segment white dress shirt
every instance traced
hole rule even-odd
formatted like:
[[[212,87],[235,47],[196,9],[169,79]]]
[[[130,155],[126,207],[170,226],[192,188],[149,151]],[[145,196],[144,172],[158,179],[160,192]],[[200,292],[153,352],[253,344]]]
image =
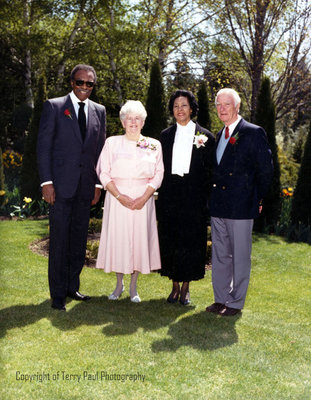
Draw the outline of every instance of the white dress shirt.
[[[82,101],[78,99],[78,98],[74,93],[73,91],[69,94],[74,107],[75,113],[78,120],[78,114],[80,106],[78,103]],[[86,123],[87,125],[88,117],[88,112],[89,100],[88,98],[82,102],[85,104],[84,109],[86,117]]]
[[[183,177],[184,175],[189,173],[192,151],[195,133],[196,125],[191,119],[185,127],[177,123],[177,127],[174,141],[172,159],[172,173]]]
[[[239,114],[238,117],[236,121],[228,126],[229,130],[229,136],[226,140],[225,137],[225,131],[226,125],[224,128],[218,143],[216,154],[217,160],[218,165],[220,162],[226,147],[234,130],[238,124],[241,119],[241,117]]]

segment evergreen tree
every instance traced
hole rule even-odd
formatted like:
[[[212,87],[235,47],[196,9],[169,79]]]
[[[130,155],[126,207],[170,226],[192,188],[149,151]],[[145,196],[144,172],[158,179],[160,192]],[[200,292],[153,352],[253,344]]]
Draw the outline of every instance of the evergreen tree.
[[[35,101],[33,113],[29,131],[25,145],[21,175],[21,184],[20,188],[21,192],[21,198],[28,197],[32,198],[32,200],[41,200],[41,195],[39,177],[37,165],[36,149],[40,118],[43,106],[43,103],[46,99],[46,84],[45,79],[43,76],[39,82],[38,92]]]
[[[158,60],[153,63],[150,74],[150,82],[147,97],[146,106],[147,116],[143,130],[143,134],[158,139],[162,130],[167,127],[167,114],[166,109],[164,89],[160,67]]]
[[[197,95],[199,108],[197,116],[197,122],[203,127],[208,129],[209,131],[211,128],[211,121],[209,113],[209,104],[207,92],[207,89],[205,81],[202,81],[199,88]]]
[[[293,224],[301,223],[307,227],[311,227],[311,161],[311,122],[307,139],[305,145],[304,152],[298,176],[297,184],[294,193],[292,203],[291,220]]]
[[[263,210],[259,217],[255,222],[254,229],[260,232],[269,229],[270,233],[273,229],[279,218],[281,209],[281,199],[280,195],[281,191],[280,176],[280,167],[278,157],[278,151],[275,134],[275,108],[272,100],[270,86],[270,82],[269,78],[264,78],[262,82],[258,98],[255,118],[256,124],[264,128],[267,134],[269,144],[272,154],[274,169],[273,180],[269,190],[263,201]]]
[[[189,90],[193,92],[196,85],[196,81],[195,77],[191,72],[187,59],[184,55],[181,59],[176,61],[175,64],[175,69],[174,78],[172,81],[174,88],[173,90],[180,89]]]
[[[0,146],[0,208],[5,205],[6,200],[5,191],[5,180],[3,166],[3,161],[2,150]]]

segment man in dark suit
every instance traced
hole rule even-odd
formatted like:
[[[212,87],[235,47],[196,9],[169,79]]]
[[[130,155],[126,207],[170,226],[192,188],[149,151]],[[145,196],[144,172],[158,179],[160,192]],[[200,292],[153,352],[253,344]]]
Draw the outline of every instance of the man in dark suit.
[[[232,89],[227,88],[219,91],[216,97],[216,105],[218,116],[225,126],[217,135],[210,207],[212,234],[212,279],[215,303],[207,307],[206,311],[217,313],[223,316],[230,316],[239,313],[244,305],[250,277],[253,219],[259,215],[262,199],[271,184],[273,169],[271,154],[264,129],[246,121],[238,114],[241,101],[237,92]]]
[[[88,99],[91,94],[97,78],[94,68],[80,63],[71,72],[71,80],[72,92],[63,97],[47,100],[44,105],[40,123],[37,147],[38,164],[43,197],[50,205],[49,217],[50,221],[49,276],[49,285],[53,308],[66,311],[65,302],[67,296],[76,300],[89,301],[90,297],[79,292],[80,281],[79,276],[84,263],[91,203],[96,204],[100,198],[101,189],[95,170],[98,158],[105,140],[106,122],[106,116],[105,107]]]

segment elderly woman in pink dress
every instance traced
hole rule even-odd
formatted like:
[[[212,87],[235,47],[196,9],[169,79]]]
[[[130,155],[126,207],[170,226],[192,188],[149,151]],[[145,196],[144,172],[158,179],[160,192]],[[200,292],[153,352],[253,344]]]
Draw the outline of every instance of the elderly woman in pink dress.
[[[154,199],[153,194],[161,184],[164,171],[161,145],[159,141],[141,135],[141,130],[144,124],[147,113],[141,102],[130,100],[120,109],[120,119],[125,131],[125,135],[112,136],[107,139],[97,164],[97,173],[102,184],[107,191],[105,199],[102,228],[96,267],[102,269],[106,272],[116,272],[117,282],[114,292],[109,295],[108,300],[117,300],[124,290],[123,279],[124,274],[131,274],[129,293],[132,302],[137,303],[141,301],[137,291],[137,281],[139,273],[147,274],[155,270],[159,270],[161,266]]]

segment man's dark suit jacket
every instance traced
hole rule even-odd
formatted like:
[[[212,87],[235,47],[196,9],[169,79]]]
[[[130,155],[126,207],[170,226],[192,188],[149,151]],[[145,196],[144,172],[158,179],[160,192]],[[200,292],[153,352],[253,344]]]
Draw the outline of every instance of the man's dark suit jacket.
[[[215,153],[214,167],[210,205],[210,216],[231,219],[251,219],[256,218],[259,214],[259,206],[260,202],[269,188],[272,180],[273,172],[273,167],[271,154],[264,129],[248,122],[242,118],[235,129],[226,147],[219,165],[218,165]],[[216,148],[217,148],[223,129],[217,133],[216,142]]]
[[[80,194],[83,198],[92,200],[94,196],[95,184],[99,182],[96,173],[96,164],[104,143],[105,138],[106,116],[105,107],[90,100],[89,101],[86,138],[83,144],[78,122],[72,102],[69,95],[63,97],[47,100],[44,105],[41,119],[37,145],[40,182],[53,181],[56,194],[64,198],[69,198],[73,197],[80,181]]]

